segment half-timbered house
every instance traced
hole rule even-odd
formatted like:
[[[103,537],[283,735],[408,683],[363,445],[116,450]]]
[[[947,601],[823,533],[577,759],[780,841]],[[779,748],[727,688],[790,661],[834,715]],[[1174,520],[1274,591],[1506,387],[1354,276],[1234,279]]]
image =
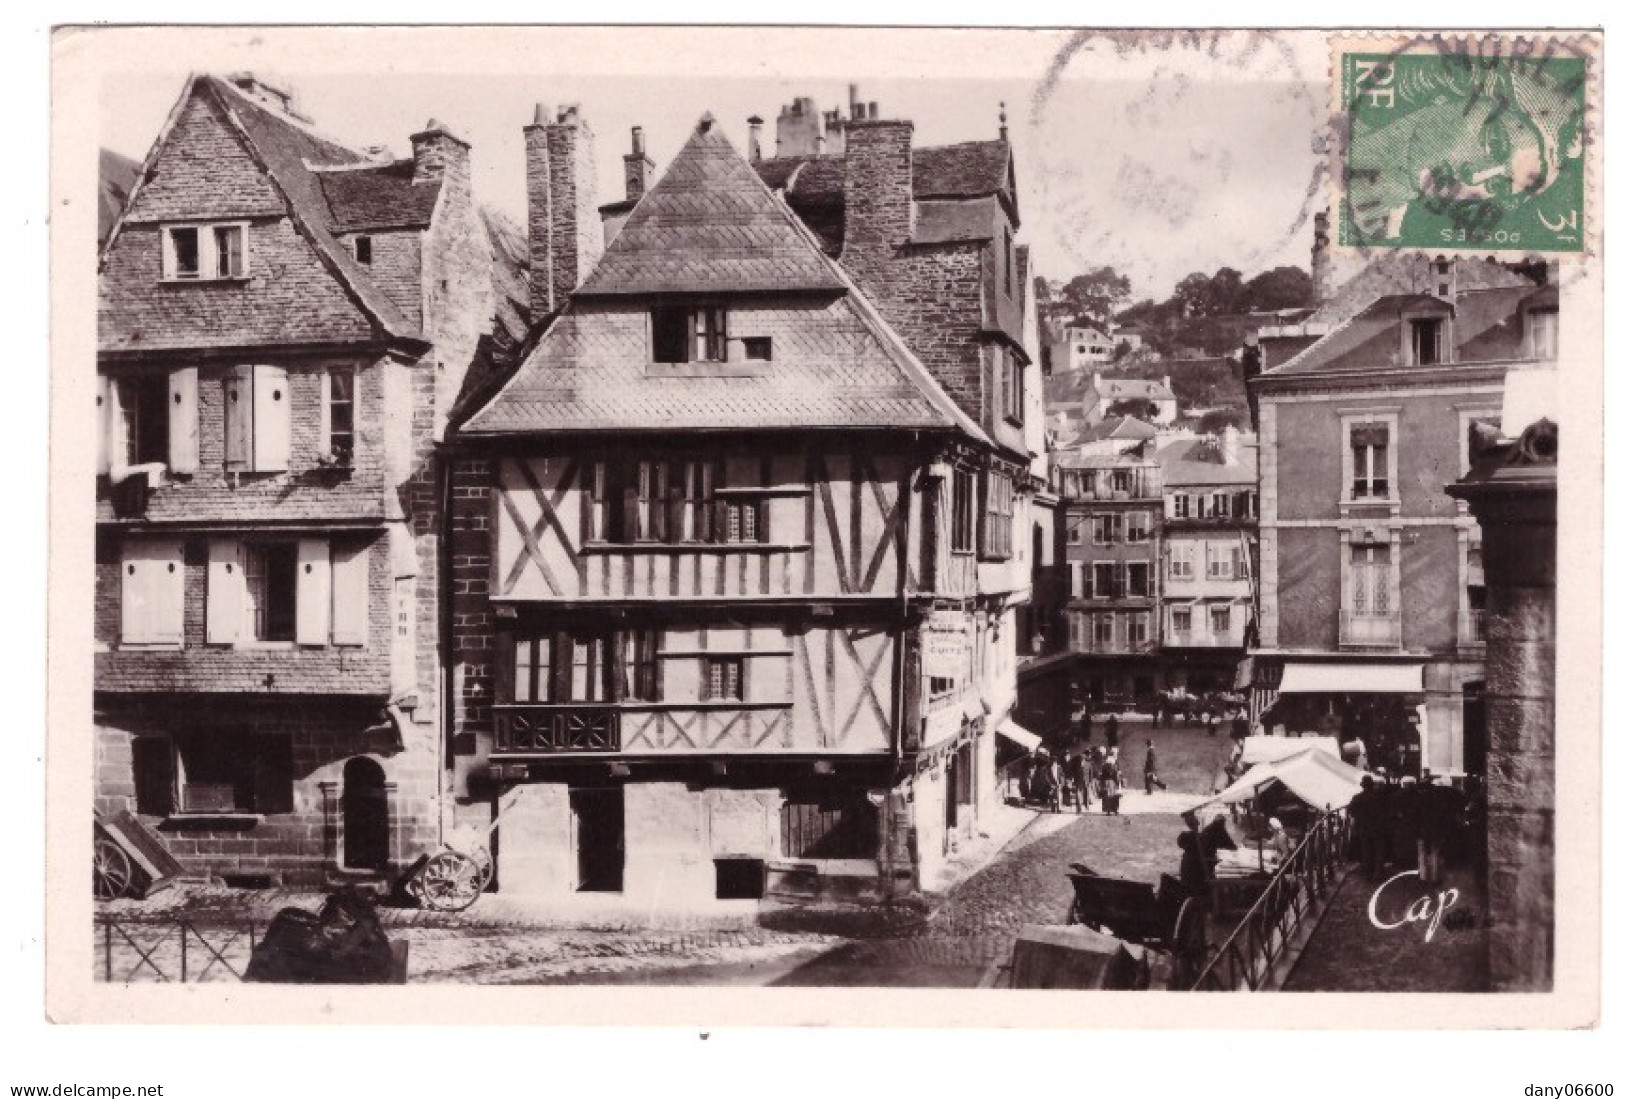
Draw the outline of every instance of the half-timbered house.
[[[495,275],[492,243],[510,239],[473,204],[467,144],[433,121],[413,137],[411,158],[359,152],[319,135],[285,92],[245,74],[190,79],[123,202],[100,254],[95,674],[96,807],[104,813],[136,812],[191,871],[249,884],[382,874],[438,840],[441,744],[438,709],[441,489],[432,448],[472,361],[523,338],[523,320],[502,293],[518,274]]]
[[[452,460],[453,738],[464,822],[479,823],[499,811],[498,888],[562,899],[578,892],[674,906],[777,894],[890,898],[931,881],[991,795],[992,722],[1014,703],[1014,628],[1000,621],[1031,569],[1010,567],[1024,522],[1014,516],[1027,452],[992,471],[1000,447],[780,193],[704,118],[654,186],[640,144],[628,158],[629,201],[602,208],[615,234],[594,264],[586,217],[590,131],[573,110],[528,127],[534,309],[547,323],[519,370],[459,423]]]

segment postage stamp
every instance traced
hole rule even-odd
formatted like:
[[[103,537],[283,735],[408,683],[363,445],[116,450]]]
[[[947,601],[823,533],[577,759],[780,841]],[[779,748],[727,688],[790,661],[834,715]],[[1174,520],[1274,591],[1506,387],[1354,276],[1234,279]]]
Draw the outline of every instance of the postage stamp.
[[[1581,36],[1427,35],[1341,39],[1333,48],[1333,89],[1341,139],[1333,174],[1340,186],[1338,245],[1344,248],[1491,251],[1560,255],[1591,252],[1589,187],[1595,185],[1588,118],[1592,118],[1597,59],[1594,40]]]

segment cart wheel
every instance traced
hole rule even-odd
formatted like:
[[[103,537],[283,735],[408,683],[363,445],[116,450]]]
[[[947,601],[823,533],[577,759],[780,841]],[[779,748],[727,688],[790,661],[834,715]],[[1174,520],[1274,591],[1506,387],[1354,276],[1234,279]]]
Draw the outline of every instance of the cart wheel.
[[[1186,990],[1194,983],[1207,959],[1208,950],[1205,906],[1197,898],[1188,898],[1181,905],[1176,917],[1172,943],[1174,967],[1174,989]]]
[[[94,842],[93,855],[93,886],[96,899],[106,901],[123,896],[132,880],[132,866],[126,853],[109,839],[99,838]]]
[[[447,851],[436,855],[427,862],[418,876],[423,903],[434,910],[453,912],[464,910],[478,899],[487,879],[479,863],[474,859],[459,852]]]

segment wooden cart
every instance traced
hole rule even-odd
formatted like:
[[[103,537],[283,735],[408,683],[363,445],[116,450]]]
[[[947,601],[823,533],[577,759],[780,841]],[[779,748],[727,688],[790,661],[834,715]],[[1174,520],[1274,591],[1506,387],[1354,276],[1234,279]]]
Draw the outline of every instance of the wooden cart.
[[[1176,880],[1164,875],[1159,886],[1132,880],[1102,877],[1080,864],[1074,864],[1074,871],[1068,875],[1075,893],[1068,914],[1068,923],[1083,925],[1170,956],[1174,966],[1173,987],[1186,988],[1207,961],[1206,899],[1190,895]]]

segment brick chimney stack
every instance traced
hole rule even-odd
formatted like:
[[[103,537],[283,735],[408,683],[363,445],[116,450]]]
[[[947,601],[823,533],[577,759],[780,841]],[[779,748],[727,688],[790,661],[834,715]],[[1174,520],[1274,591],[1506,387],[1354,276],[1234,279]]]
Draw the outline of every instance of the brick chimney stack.
[[[913,236],[915,209],[913,194],[912,122],[904,120],[885,120],[868,117],[848,121],[846,129],[846,201],[843,257],[878,249],[885,259]]]
[[[748,148],[749,158],[752,164],[761,160],[761,148],[760,144],[761,132],[764,120],[755,114],[748,118],[747,122],[749,129],[749,143]]]
[[[561,107],[552,122],[547,107],[539,103],[532,123],[526,127],[526,174],[530,262],[530,299],[532,324],[541,323],[548,314],[562,309],[581,280],[601,256],[603,248],[602,224],[597,212],[593,134],[576,105]]]
[[[431,118],[422,131],[411,135],[414,166],[413,183],[422,183],[454,178],[459,183],[465,183],[471,179],[469,143],[453,134],[443,123]]]
[[[655,166],[654,162],[646,155],[643,128],[635,125],[631,131],[631,152],[623,157],[625,164],[625,197],[627,201],[635,202],[642,197],[646,190]]]
[[[1325,304],[1331,295],[1330,220],[1329,211],[1317,212],[1314,218],[1314,233],[1311,257],[1312,301],[1317,306]]]

